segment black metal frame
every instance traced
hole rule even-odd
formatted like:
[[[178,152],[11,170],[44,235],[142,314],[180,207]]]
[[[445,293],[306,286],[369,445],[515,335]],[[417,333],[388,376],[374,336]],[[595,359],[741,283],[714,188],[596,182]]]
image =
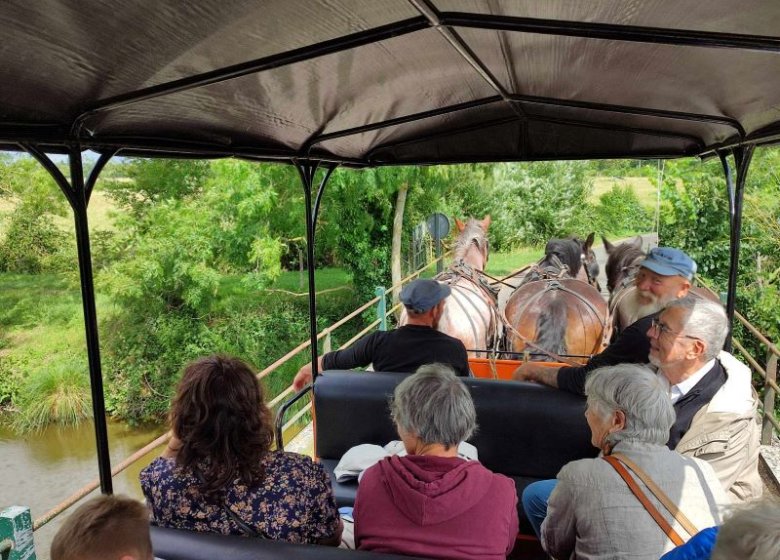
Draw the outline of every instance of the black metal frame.
[[[291,406],[305,395],[311,389],[319,374],[316,306],[315,261],[316,226],[323,194],[326,186],[337,166],[332,164],[327,166],[317,188],[314,201],[312,199],[315,178],[320,162],[308,160],[296,161],[293,162],[300,176],[304,194],[306,227],[308,284],[310,327],[310,341],[312,376],[312,382],[283,404],[277,413],[275,423],[275,429],[277,449],[284,450],[283,431],[284,416]]]
[[[734,181],[734,175],[728,160],[728,154],[724,152],[719,153],[720,158],[726,180],[729,202],[730,244],[730,260],[728,282],[726,309],[730,327],[733,331],[734,318],[736,306],[736,292],[741,243],[741,233],[744,193],[747,175],[754,151],[753,145],[733,149],[732,153],[736,168],[736,185]],[[730,335],[724,345],[724,349],[729,352],[733,349]]]
[[[86,338],[92,405],[101,491],[105,494],[112,494],[113,490],[107,428],[96,308],[87,210],[92,191],[100,173],[115,152],[102,154],[86,181],[84,179],[82,153],[78,144],[70,147],[69,155],[70,182],[62,173],[47,155],[36,146],[31,144],[26,144],[21,146],[46,169],[55,181],[67,199],[73,211],[74,217]]]
[[[748,136],[739,120],[727,116],[696,114],[643,107],[621,106],[578,100],[558,99],[510,94],[454,28],[492,30],[673,45],[780,52],[780,39],[775,37],[503,16],[439,11],[432,0],[410,0],[420,16],[325,41],[319,43],[114,96],[87,108],[75,118],[69,128],[58,124],[0,123],[0,143],[4,146],[18,146],[30,153],[52,175],[73,209],[80,271],[101,487],[104,494],[112,491],[91,258],[87,213],[91,192],[102,169],[119,148],[132,155],[179,157],[240,157],[251,160],[292,162],[297,168],[304,188],[309,286],[310,330],[313,377],[318,375],[316,303],[314,264],[315,228],[324,187],[337,165],[357,167],[384,163],[373,158],[374,152],[390,146],[377,147],[363,158],[341,158],[314,150],[315,146],[327,141],[462,111],[495,102],[506,102],[517,117],[501,121],[519,121],[524,130],[520,140],[525,144],[526,121],[535,119],[646,134],[660,134],[697,141],[697,148],[702,149],[702,140],[688,135],[641,128],[613,126],[569,119],[544,118],[527,114],[522,102],[719,124],[733,128],[737,135],[716,149],[723,165],[729,192],[731,259],[729,273],[727,312],[733,322],[739,256],[743,197],[747,173],[755,145],[777,138],[777,131],[757,131]],[[251,147],[213,145],[183,140],[139,137],[93,138],[84,132],[84,126],[92,115],[134,103],[190,90],[412,33],[434,27],[495,91],[495,96],[328,133],[316,131],[298,148],[270,153]],[[96,149],[103,153],[85,183],[83,172],[82,149]],[[47,155],[47,151],[69,154],[70,183]],[[321,163],[328,167],[312,200],[315,174]],[[736,184],[727,159],[733,153],[736,168]],[[62,142],[64,129],[70,130],[68,141]],[[614,155],[593,153],[591,159]],[[296,395],[294,401],[307,392],[308,388]]]

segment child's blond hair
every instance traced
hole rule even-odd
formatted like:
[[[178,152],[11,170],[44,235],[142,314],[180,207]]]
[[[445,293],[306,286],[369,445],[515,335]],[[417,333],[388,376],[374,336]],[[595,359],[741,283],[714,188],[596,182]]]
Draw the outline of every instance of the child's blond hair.
[[[93,499],[80,506],[67,518],[53,539],[50,551],[51,560],[116,560],[125,557],[147,560],[152,558],[152,549],[149,531],[149,513],[145,505],[136,500],[125,497],[104,495]]]

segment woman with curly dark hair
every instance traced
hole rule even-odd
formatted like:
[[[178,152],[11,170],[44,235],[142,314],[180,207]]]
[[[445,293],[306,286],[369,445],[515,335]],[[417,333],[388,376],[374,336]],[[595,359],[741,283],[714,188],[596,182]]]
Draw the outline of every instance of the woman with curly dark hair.
[[[152,512],[152,523],[159,526],[203,532],[244,535],[293,542],[338,545],[342,528],[327,473],[310,459],[296,454],[272,451],[273,427],[270,411],[264,402],[261,385],[251,368],[239,359],[223,356],[211,356],[196,360],[186,367],[174,398],[170,418],[173,436],[164,452],[140,473],[141,486]]]

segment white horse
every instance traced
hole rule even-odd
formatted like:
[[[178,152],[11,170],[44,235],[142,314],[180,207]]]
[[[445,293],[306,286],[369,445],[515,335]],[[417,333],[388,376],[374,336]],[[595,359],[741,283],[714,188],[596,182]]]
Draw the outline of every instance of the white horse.
[[[445,272],[437,275],[436,280],[450,285],[452,292],[445,300],[445,307],[436,329],[461,340],[472,356],[479,356],[481,351],[487,350],[490,344],[497,341],[499,337],[499,325],[497,305],[495,296],[480,275],[488,261],[489,245],[487,235],[487,230],[492,220],[487,214],[481,221],[470,217],[465,224],[456,218],[455,222],[459,233],[455,246],[453,261]],[[399,319],[399,326],[406,324],[406,313],[404,308]]]

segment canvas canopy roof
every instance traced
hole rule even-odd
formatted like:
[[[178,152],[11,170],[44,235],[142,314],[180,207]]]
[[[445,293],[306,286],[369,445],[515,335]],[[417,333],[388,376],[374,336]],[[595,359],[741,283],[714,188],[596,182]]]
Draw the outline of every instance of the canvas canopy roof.
[[[194,2],[137,0],[4,0],[0,5],[0,148],[17,149],[24,141],[59,152],[74,144],[106,153],[122,147],[122,154],[205,156],[235,155],[266,160],[315,159],[357,166],[372,165],[622,157],[671,157],[706,154],[736,144],[773,142],[780,134],[780,4],[774,0],[711,1],[651,0],[484,0],[198,0]]]

